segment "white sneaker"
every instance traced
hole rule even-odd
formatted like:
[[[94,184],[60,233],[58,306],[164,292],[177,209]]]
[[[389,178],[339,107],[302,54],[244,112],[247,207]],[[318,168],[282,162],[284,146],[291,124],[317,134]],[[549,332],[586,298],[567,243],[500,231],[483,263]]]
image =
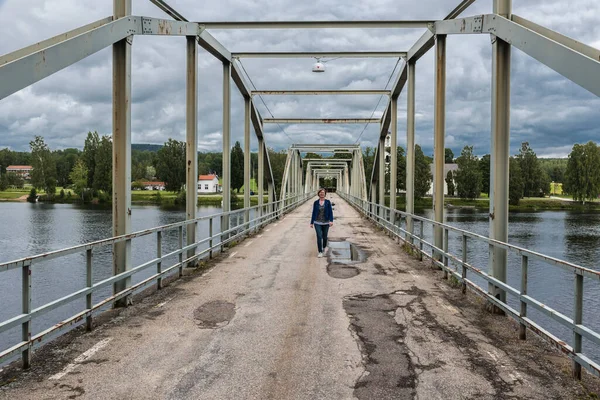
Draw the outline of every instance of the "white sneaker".
[[[321,253],[318,253],[318,258],[322,258],[323,257],[323,253],[319,252]]]

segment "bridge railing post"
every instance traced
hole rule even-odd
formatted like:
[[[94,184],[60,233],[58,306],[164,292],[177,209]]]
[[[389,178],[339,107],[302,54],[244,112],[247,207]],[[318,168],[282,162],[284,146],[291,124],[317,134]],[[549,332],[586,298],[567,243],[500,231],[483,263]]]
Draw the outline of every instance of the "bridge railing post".
[[[466,289],[467,269],[467,265],[466,267],[467,259],[467,236],[463,234],[462,237],[462,289],[462,293],[466,295]]]
[[[424,231],[423,220],[420,220],[420,226],[419,245],[419,260],[422,261],[423,259],[423,243]]]
[[[574,310],[573,325],[581,325],[583,320],[583,289],[584,279],[583,275],[578,273],[575,276]],[[574,330],[573,333],[573,351],[576,355],[582,352],[582,335]],[[582,366],[575,360],[573,360],[573,377],[578,380],[581,380]]]
[[[28,261],[22,266],[22,314],[30,314],[31,312],[32,297],[31,290],[32,284],[31,265]],[[31,343],[29,343],[22,352],[22,365],[24,369],[29,369],[31,365],[32,349]],[[32,321],[29,320],[22,323],[22,340],[29,342],[31,339],[31,327]]]
[[[520,310],[520,318],[526,318],[527,314],[527,303],[524,301],[523,296],[527,295],[528,277],[528,256],[523,254],[521,264],[521,273]],[[526,340],[526,325],[523,323],[520,324],[519,338],[522,340]]]
[[[158,231],[157,233],[156,242],[156,254],[159,259],[162,257],[162,231]],[[157,290],[158,290],[162,289],[163,285],[162,284],[162,278],[160,275],[157,279]],[[162,274],[162,262],[158,260],[157,265],[157,274]]]
[[[213,257],[213,220],[212,216],[209,220],[209,259],[212,259]]]
[[[446,228],[444,228],[443,249],[444,254],[443,258],[444,270],[444,279],[448,279],[448,255],[447,257],[448,249],[448,242],[449,230]]]
[[[92,315],[91,310],[93,305],[92,302],[92,294],[91,290],[93,285],[92,260],[92,248],[86,250],[86,287],[91,291],[86,296],[86,309],[90,312],[86,316],[86,331],[92,331]]]
[[[183,245],[183,226],[179,226],[178,233],[178,241],[179,251],[179,276],[182,277],[183,275],[183,252],[182,250],[184,246]]]

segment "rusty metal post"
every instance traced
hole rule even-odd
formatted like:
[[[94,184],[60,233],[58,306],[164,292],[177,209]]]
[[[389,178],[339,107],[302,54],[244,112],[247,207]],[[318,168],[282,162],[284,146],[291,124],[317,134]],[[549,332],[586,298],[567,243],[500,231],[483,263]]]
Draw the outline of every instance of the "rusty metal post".
[[[416,62],[408,60],[407,78],[408,82],[407,103],[407,134],[406,157],[406,211],[408,215],[406,221],[406,229],[410,234],[414,234],[414,224],[412,216],[414,213],[414,183],[415,161],[415,84]],[[414,238],[409,236],[410,243],[414,243]]]
[[[574,313],[573,324],[577,325],[581,325],[583,320],[583,289],[584,277],[580,274],[575,274]],[[576,355],[582,352],[582,335],[574,330],[573,335],[573,351]],[[573,360],[572,370],[573,376],[576,380],[581,380],[582,365],[575,360]]]
[[[264,166],[265,148],[264,139],[260,138],[258,140],[258,177],[257,175],[258,183],[258,206],[260,221],[262,226],[262,217],[264,213]]]
[[[247,226],[250,214],[249,210],[250,204],[250,179],[251,165],[250,142],[250,132],[251,101],[249,97],[245,97],[244,100],[245,109],[244,118],[244,190],[244,207],[246,210],[244,213],[244,229],[249,229],[249,225]]]
[[[521,271],[521,290],[520,295],[523,296],[527,295],[528,287],[528,256],[524,255],[522,256]],[[527,318],[527,304],[521,297],[520,304],[520,318]],[[519,338],[522,340],[526,340],[526,325],[523,323],[520,324]]]
[[[91,248],[86,251],[86,287],[91,290],[93,285],[93,280],[92,257],[93,257]],[[91,291],[86,296],[86,310],[90,311],[86,318],[86,331],[91,332],[93,323],[91,310],[93,306],[92,297]]]
[[[231,65],[229,62],[223,62],[223,110],[222,161],[222,211],[225,213],[231,211],[231,165],[230,161],[231,155],[231,149],[230,142],[231,138],[230,123],[230,109],[231,105],[230,98],[230,87]],[[221,218],[221,233],[229,230],[230,215],[226,215]],[[228,235],[221,235],[221,243],[223,244]],[[221,251],[224,251],[224,247],[222,244]]]
[[[113,194],[112,215],[113,237],[131,233],[131,47],[134,36],[130,36],[113,45],[113,150],[112,154],[113,170]],[[131,240],[113,244],[113,274],[117,275],[131,269]],[[131,0],[113,0],[114,19],[117,19],[131,15]],[[131,277],[113,283],[113,294],[118,293],[131,286]],[[127,296],[115,302],[115,307],[122,307],[130,303],[130,298]]]
[[[383,207],[385,207],[385,138],[380,138],[379,143],[379,179],[378,183],[379,195],[379,205],[380,205],[378,214],[380,218],[385,219],[385,211]]]
[[[197,76],[198,62],[197,42],[195,36],[190,36],[186,38],[187,42],[187,77],[186,81],[187,85],[186,96],[186,156],[187,160],[186,165],[186,220],[195,220],[197,216],[197,210],[198,192],[197,188],[198,182],[198,149],[197,122],[198,94]],[[187,245],[193,245],[196,241],[197,222],[186,226],[186,241]],[[187,258],[195,257],[196,249],[191,249],[187,251]],[[192,267],[197,265],[197,259],[187,264],[187,267]]]
[[[26,262],[22,268],[22,314],[30,314],[32,309],[32,295],[31,291],[32,285],[32,279],[31,266],[30,262]],[[30,342],[21,353],[22,359],[22,365],[23,369],[29,369],[31,365],[32,351],[32,344]],[[21,340],[28,343],[31,339],[32,320],[28,320],[21,324],[22,330]]]
[[[510,44],[492,36],[493,40],[492,63],[492,125],[490,186],[491,190],[489,219],[490,223],[490,238],[503,242],[508,242],[508,211],[509,165],[510,109],[510,86],[511,48]],[[502,282],[506,282],[507,276],[506,266],[507,262],[507,250],[493,245],[489,259],[491,263],[491,275]],[[512,4],[512,0],[494,0],[494,13],[510,19]],[[502,302],[506,302],[506,292],[491,284],[487,287],[491,294]],[[492,307],[494,312],[502,313],[497,307]]]
[[[397,109],[397,98],[391,98],[391,145],[390,154],[391,158],[390,167],[390,223],[395,231],[396,210],[397,180]]]
[[[446,86],[446,35],[436,35],[436,79],[434,122],[434,172],[433,196],[434,220],[439,223],[444,223],[444,189],[445,133],[445,108],[446,102],[445,98]],[[443,229],[439,226],[434,226],[434,246],[439,249],[443,247]],[[435,259],[439,260],[441,259],[439,251],[434,251]]]

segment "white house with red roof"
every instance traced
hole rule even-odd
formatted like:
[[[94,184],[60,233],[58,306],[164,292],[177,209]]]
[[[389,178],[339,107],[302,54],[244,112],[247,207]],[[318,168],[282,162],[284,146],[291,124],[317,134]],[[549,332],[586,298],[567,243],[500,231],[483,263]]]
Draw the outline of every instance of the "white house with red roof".
[[[33,167],[28,165],[9,165],[6,169],[6,173],[14,173],[19,176],[20,176],[24,179],[29,179]]]
[[[200,175],[198,179],[198,193],[215,193],[220,192],[221,188],[220,189],[219,181],[217,175],[213,174],[207,175]]]

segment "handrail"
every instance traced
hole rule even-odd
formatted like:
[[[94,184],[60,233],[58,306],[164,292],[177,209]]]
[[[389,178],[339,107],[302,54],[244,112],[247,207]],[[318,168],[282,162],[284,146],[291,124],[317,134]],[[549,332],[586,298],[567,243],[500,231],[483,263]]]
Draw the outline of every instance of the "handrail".
[[[177,269],[182,277],[184,267],[204,258],[212,258],[214,252],[223,250],[224,246],[245,235],[257,231],[267,224],[279,218],[307,201],[314,194],[299,194],[280,200],[256,206],[218,213],[156,227],[124,235],[109,238],[44,253],[7,262],[0,263],[0,273],[19,268],[23,270],[23,304],[27,306],[22,313],[0,322],[0,334],[21,324],[24,334],[20,342],[10,344],[8,348],[0,350],[0,363],[7,361],[21,353],[23,358],[28,357],[34,346],[49,340],[49,334],[58,332],[81,323],[85,320],[87,330],[91,330],[93,314],[101,311],[105,306],[134,293],[156,282],[157,289],[162,288],[162,279]],[[86,254],[87,263],[86,276],[88,284],[62,297],[38,306],[34,309],[31,308],[32,293],[31,288],[32,270],[50,260],[78,253]],[[129,270],[94,283],[92,279],[93,266],[92,261],[92,253],[101,248],[125,241],[129,241],[156,233],[157,257],[143,262]],[[85,309],[50,327],[36,334],[31,333],[31,324],[33,320],[57,308],[73,302],[84,297],[87,301]],[[156,273],[136,284],[102,299],[96,304],[92,304],[91,296],[100,290],[154,266],[158,269]],[[209,224],[208,235],[188,245],[183,246],[183,237],[184,227],[207,220]],[[213,220],[242,214],[255,210],[255,218],[246,220],[224,231],[213,232]],[[162,254],[162,232],[177,230],[179,237],[179,245],[177,249],[166,254]],[[170,257],[179,256],[178,262],[165,268],[162,263]],[[188,250],[195,250],[193,257],[187,257]],[[208,247],[199,251],[199,247],[208,243]]]
[[[416,215],[397,210],[340,192],[339,195],[351,205],[389,233],[399,238],[416,250],[421,260],[423,256],[429,257],[433,264],[444,270],[444,277],[453,276],[462,286],[463,294],[468,288],[505,312],[520,324],[520,338],[525,340],[527,328],[546,339],[571,358],[577,364],[584,367],[591,373],[600,377],[600,360],[596,360],[582,351],[574,351],[576,343],[580,348],[582,337],[600,347],[600,333],[585,325],[582,320],[583,306],[583,286],[584,278],[590,278],[590,282],[600,283],[600,272],[515,245],[488,238],[484,236]],[[574,317],[570,318],[536,299],[527,293],[528,263],[530,259],[536,259],[571,272],[575,275],[575,287],[574,292],[575,302]],[[467,239],[486,244],[491,247],[506,249],[521,256],[521,290],[495,278],[467,261]],[[541,322],[533,320],[527,313],[528,305],[551,319],[568,328],[573,332],[573,338],[559,338],[542,326]],[[488,283],[501,289],[518,300],[520,304],[520,311],[496,298],[467,277],[467,270],[476,275]],[[425,224],[442,228],[444,232],[443,248],[439,248],[424,239],[423,228]],[[462,254],[456,255],[449,252],[448,239],[450,232],[462,238]],[[406,221],[411,219],[420,222],[420,234],[408,231]],[[389,217],[393,212],[400,216],[396,221],[399,225],[391,224]],[[405,220],[404,228],[400,225]],[[571,340],[573,345],[566,344]],[[453,268],[449,264],[453,264],[457,268]]]

